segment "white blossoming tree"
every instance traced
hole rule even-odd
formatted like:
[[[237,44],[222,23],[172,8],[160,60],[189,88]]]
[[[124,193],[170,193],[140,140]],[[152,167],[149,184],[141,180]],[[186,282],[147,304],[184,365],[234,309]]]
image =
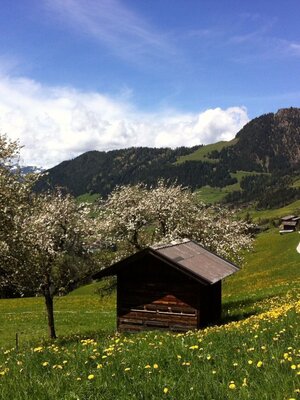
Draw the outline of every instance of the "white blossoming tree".
[[[30,206],[30,202],[32,187],[38,176],[32,175],[22,176],[19,170],[14,167],[18,160],[20,146],[17,141],[12,141],[8,139],[6,135],[0,135],[0,289],[5,286],[8,287],[8,283],[5,278],[7,274],[7,267],[16,268],[19,260],[23,258],[21,242],[20,223],[23,215],[26,215]]]
[[[148,189],[143,185],[117,187],[111,194],[102,209],[101,229],[105,238],[113,242],[121,244],[127,243],[127,254],[137,251],[156,242],[166,242],[182,238],[189,238],[195,240],[221,256],[237,261],[241,261],[241,250],[250,248],[252,243],[251,235],[249,233],[251,226],[244,221],[236,219],[236,213],[220,206],[208,206],[196,200],[192,192],[178,185],[168,185],[161,179],[156,187]]]
[[[148,199],[148,192],[144,185],[139,184],[134,186],[124,186],[116,188],[108,198],[106,202],[102,203],[101,211],[99,221],[101,226],[100,231],[102,231],[104,241],[119,242],[117,243],[127,242],[130,247],[136,251],[140,250],[147,245],[147,239],[144,231],[151,218]]]
[[[59,192],[54,193],[34,194],[32,190],[33,185],[38,177],[24,177],[17,171],[12,171],[11,162],[17,157],[19,149],[18,143],[10,141],[3,134],[0,139],[0,289],[4,287],[13,287],[20,293],[31,293],[44,295],[47,312],[49,332],[51,339],[56,337],[54,321],[53,304],[54,295],[70,291],[93,272],[94,265],[91,261],[89,240],[94,233],[94,221],[89,215],[89,209],[84,205],[78,205],[71,196],[64,196]]]
[[[94,235],[93,222],[89,215],[89,210],[85,205],[79,206],[71,196],[64,196],[58,192],[38,195],[34,198],[30,212],[22,218],[21,224],[22,242],[22,250],[26,261],[21,262],[18,268],[6,269],[10,281],[21,291],[30,289],[34,293],[43,295],[47,311],[49,335],[52,339],[56,337],[53,307],[53,300],[55,295],[64,294],[75,288],[78,283],[82,282],[94,272],[94,265],[91,259],[89,250],[90,246],[89,240]]]

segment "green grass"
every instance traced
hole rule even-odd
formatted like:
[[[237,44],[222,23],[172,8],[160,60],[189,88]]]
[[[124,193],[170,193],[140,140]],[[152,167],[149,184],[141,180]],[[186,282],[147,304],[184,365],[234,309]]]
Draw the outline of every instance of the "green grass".
[[[297,179],[293,182],[292,187],[296,188],[300,188],[300,178]]]
[[[247,306],[259,300],[272,296],[285,294],[288,289],[295,289],[300,287],[300,275],[299,271],[300,259],[300,254],[295,250],[300,241],[300,236],[298,232],[282,235],[280,235],[278,229],[271,229],[260,234],[256,240],[252,251],[245,255],[245,259],[241,270],[236,274],[226,280],[223,286],[223,291],[224,305],[229,306],[233,301],[235,309],[229,311],[239,313],[242,311],[248,312]],[[240,304],[234,304],[240,301]]]
[[[102,286],[101,283],[102,282],[93,282],[93,283],[85,285],[82,286],[78,288],[71,292],[68,296],[76,296],[91,295],[95,295],[97,294],[97,290]]]
[[[228,185],[222,188],[206,186],[202,187],[196,191],[196,195],[198,199],[208,204],[219,203],[224,199],[226,195],[234,191],[240,190],[240,183],[243,177],[253,175],[258,175],[259,173],[252,171],[238,171],[235,173],[231,173],[231,176],[236,178],[237,182],[231,185]]]
[[[197,199],[207,204],[209,204],[220,203],[224,198],[228,192],[227,191],[227,187],[223,188],[217,188],[208,186],[204,186],[202,187],[196,191],[196,195]]]
[[[230,141],[222,141],[212,144],[206,145],[200,148],[194,152],[190,154],[183,156],[179,157],[176,162],[176,164],[180,164],[186,161],[204,161],[214,163],[218,162],[218,160],[208,158],[208,154],[215,150],[218,151],[222,150],[222,148],[234,145],[236,142],[237,144],[237,139],[234,139]]]
[[[152,332],[130,335],[95,336],[84,340],[77,336],[69,337],[68,341],[37,345],[21,351],[11,350],[4,351],[1,356],[0,379],[0,398],[9,400],[46,399],[103,399],[107,400],[120,399],[208,399],[290,399],[297,396],[295,392],[299,387],[298,365],[299,361],[299,321],[300,305],[299,298],[289,296],[276,302],[276,306],[269,300],[269,307],[272,311],[247,318],[245,321],[233,322],[223,326],[182,334]]]
[[[254,210],[250,209],[248,210],[250,215],[253,220],[253,221],[257,222],[259,219],[264,220],[275,220],[280,218],[286,215],[295,214],[300,214],[300,200],[291,203],[281,208],[268,210]]]
[[[194,400],[207,399],[258,399],[273,400],[297,398],[295,390],[300,389],[299,373],[300,305],[300,255],[295,251],[300,239],[299,233],[280,235],[274,228],[259,235],[256,240],[253,251],[247,255],[242,270],[226,280],[223,286],[223,324],[203,330],[181,334],[148,332],[131,335],[115,335],[115,294],[102,299],[94,291],[102,284],[94,283],[80,288],[69,295],[55,300],[55,314],[59,339],[53,342],[46,341],[46,318],[43,301],[39,298],[0,300],[0,351],[0,399],[10,400],[103,399],[190,399]],[[20,351],[12,349],[16,332],[20,333]]]
[[[100,197],[100,195],[96,193],[94,194],[86,193],[77,197],[76,199],[78,203],[93,203],[97,201]]]
[[[63,297],[55,298],[55,317],[58,337],[77,334],[81,335],[98,332],[103,332],[107,333],[115,330],[115,296],[113,295],[108,297],[103,300],[98,295],[92,294],[79,295],[74,294]],[[11,347],[15,345],[15,334],[19,333],[20,345],[23,347],[29,343],[46,340],[47,338],[47,318],[43,298],[39,297],[35,298],[13,299],[4,299],[0,300],[0,347]],[[88,290],[84,287],[83,292]]]

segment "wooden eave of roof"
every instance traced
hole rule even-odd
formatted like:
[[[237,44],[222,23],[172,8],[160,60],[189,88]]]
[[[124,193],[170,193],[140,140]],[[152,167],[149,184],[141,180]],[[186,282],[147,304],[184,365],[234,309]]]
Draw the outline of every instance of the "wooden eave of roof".
[[[285,216],[280,219],[283,221],[287,221],[291,220],[297,216],[294,215],[287,215],[289,216]]]
[[[166,263],[176,270],[205,285],[209,285],[213,284],[238,271],[239,267],[212,252],[208,251],[204,247],[193,241],[173,245],[168,245],[157,248],[149,247],[116,263],[109,267],[100,271],[93,276],[94,279],[98,279],[106,276],[117,275],[122,270],[131,264],[141,259],[146,255],[150,255]],[[173,258],[161,252],[165,249],[169,250],[170,248],[186,244],[197,246],[205,255],[198,254],[187,257],[186,258],[178,257]],[[204,256],[207,266],[202,267],[202,273],[198,271],[202,261]]]

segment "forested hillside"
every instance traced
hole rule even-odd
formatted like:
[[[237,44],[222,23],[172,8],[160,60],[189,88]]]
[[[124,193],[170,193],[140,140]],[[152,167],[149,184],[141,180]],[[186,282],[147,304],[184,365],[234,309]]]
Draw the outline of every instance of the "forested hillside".
[[[148,185],[154,185],[160,177],[189,187],[195,189],[204,185],[208,184],[212,186],[225,186],[233,183],[237,180],[231,177],[228,171],[224,170],[221,165],[214,165],[208,162],[196,161],[190,161],[180,164],[176,164],[177,158],[197,150],[201,146],[197,146],[192,148],[178,148],[174,150],[167,148],[133,148],[103,152],[94,151],[88,152],[72,160],[64,162],[53,168],[48,171],[48,175],[36,186],[38,190],[59,186],[64,187],[75,196],[88,192],[93,193],[99,193],[105,197],[118,185],[134,184],[142,182]]]
[[[57,186],[63,187],[76,196],[86,193],[97,193],[105,197],[118,185],[135,184],[141,182],[151,186],[161,178],[189,187],[193,190],[206,186],[214,188],[222,188],[238,183],[238,187],[231,186],[223,200],[228,203],[255,203],[258,208],[269,208],[281,206],[300,198],[300,188],[296,183],[300,176],[300,108],[286,108],[274,113],[266,114],[254,119],[244,126],[237,134],[235,139],[230,142],[221,142],[206,146],[196,146],[192,148],[181,147],[174,150],[167,148],[133,148],[104,152],[94,151],[88,152],[72,160],[66,161],[49,170],[47,177],[42,178],[37,186],[37,190],[43,190]],[[236,178],[236,173],[243,175],[242,171],[246,172],[238,182]]]

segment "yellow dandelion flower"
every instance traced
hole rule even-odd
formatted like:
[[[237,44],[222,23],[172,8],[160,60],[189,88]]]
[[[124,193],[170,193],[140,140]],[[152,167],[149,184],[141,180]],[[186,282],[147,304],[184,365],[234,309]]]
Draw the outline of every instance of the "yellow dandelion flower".
[[[293,364],[292,366],[291,364],[291,369],[294,370],[298,367],[297,366]]]
[[[123,370],[126,372],[130,370],[130,367],[128,367]]]
[[[260,368],[262,368],[260,367],[264,364],[263,363],[262,361],[258,361],[257,363],[257,367]]]
[[[253,362],[252,360],[248,360],[248,364],[250,365],[254,363]]]
[[[153,366],[154,369],[158,369],[159,368],[158,364],[155,363]]]
[[[148,364],[143,368],[148,369],[152,367]]]
[[[169,390],[166,386],[163,390],[164,394],[166,394],[170,391]]]
[[[230,387],[228,388],[232,390],[236,389],[236,386],[234,382],[231,382],[228,387]]]
[[[43,348],[44,347],[40,346],[35,348],[32,350],[35,352],[42,352]]]
[[[101,364],[97,364],[97,369],[99,369],[103,368],[103,365]]]
[[[49,362],[44,362],[43,361],[42,366],[44,366],[44,367],[49,365]]]
[[[92,374],[88,375],[88,380],[92,380],[96,377]]]
[[[76,378],[77,381],[81,381],[82,379],[79,377]]]

